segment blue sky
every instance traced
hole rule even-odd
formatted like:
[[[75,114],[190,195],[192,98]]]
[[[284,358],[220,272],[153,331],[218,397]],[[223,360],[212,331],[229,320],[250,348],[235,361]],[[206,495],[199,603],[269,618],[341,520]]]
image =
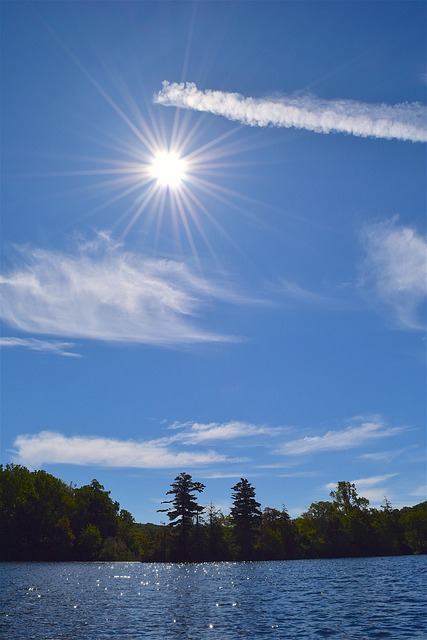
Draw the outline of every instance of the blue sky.
[[[348,478],[377,506],[386,495],[397,507],[425,500],[426,262],[425,142],[426,128],[425,3],[310,3],[41,3],[2,4],[3,112],[1,314],[1,458],[46,470],[76,484],[98,478],[138,520],[161,521],[156,509],[174,475],[185,469],[207,484],[204,499],[227,508],[232,483],[242,474],[252,480],[263,505],[286,506],[294,516],[315,500],[327,498],[331,483]],[[185,160],[183,181],[176,187],[166,185],[153,174],[153,158],[166,150]]]

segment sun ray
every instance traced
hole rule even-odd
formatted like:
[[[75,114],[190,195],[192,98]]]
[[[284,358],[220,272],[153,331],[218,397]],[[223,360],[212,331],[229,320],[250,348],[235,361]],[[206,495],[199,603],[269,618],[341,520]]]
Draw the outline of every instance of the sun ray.
[[[155,185],[151,185],[147,190],[144,195],[137,207],[136,211],[132,216],[121,235],[121,239],[124,239],[139,218],[142,213],[146,208],[152,199],[159,195]]]
[[[193,255],[196,260],[200,270],[200,259],[194,240],[193,236],[183,204],[181,193],[177,190],[174,194],[175,203],[178,211],[180,215],[184,230],[186,234],[187,239]]]
[[[209,210],[200,200],[193,191],[189,190],[184,186],[183,188],[186,195],[189,200],[194,203],[194,206],[198,207],[198,209],[204,213],[204,214],[209,220],[223,236],[235,246],[237,246],[233,241],[232,243],[231,237],[227,233],[224,228],[215,217],[211,214]]]
[[[251,213],[245,208],[238,205],[232,200],[231,195],[235,198],[239,196],[244,200],[247,200],[253,204],[250,198],[246,198],[237,192],[227,189],[216,184],[214,185],[210,182],[197,177],[194,181],[195,186],[206,194],[223,204],[237,211],[249,219],[253,221],[256,219],[255,215]]]
[[[154,241],[155,251],[157,252],[160,234],[161,229],[164,216],[166,201],[166,191],[162,190],[160,194],[159,203],[157,214],[154,218],[156,222],[155,228]]]

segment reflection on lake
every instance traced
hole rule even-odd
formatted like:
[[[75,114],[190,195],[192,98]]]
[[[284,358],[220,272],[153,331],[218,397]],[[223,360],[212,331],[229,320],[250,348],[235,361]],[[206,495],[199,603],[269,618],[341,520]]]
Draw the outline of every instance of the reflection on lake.
[[[211,639],[318,638],[358,639],[387,638],[427,638],[425,611],[427,556],[244,563],[214,563],[184,565],[125,563],[23,563],[0,564],[0,637],[9,639],[72,640],[122,639]]]

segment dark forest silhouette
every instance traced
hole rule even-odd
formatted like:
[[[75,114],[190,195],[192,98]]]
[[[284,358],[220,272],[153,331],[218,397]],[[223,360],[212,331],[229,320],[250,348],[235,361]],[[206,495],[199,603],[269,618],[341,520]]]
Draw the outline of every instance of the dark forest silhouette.
[[[164,502],[170,506],[160,510],[166,512],[169,521],[168,525],[138,524],[130,513],[119,506],[97,480],[81,487],[67,484],[45,471],[31,471],[20,465],[0,466],[0,560],[109,560],[176,561],[264,560],[410,554],[427,552],[427,501],[414,506],[395,510],[386,498],[380,509],[370,508],[368,500],[358,495],[354,484],[345,481],[339,482],[329,501],[314,502],[301,516],[291,519],[286,509],[264,508],[256,501],[255,489],[245,477],[231,488],[232,506],[229,516],[213,506],[203,507],[198,500],[205,487],[186,473],[178,474],[167,493],[172,498]]]

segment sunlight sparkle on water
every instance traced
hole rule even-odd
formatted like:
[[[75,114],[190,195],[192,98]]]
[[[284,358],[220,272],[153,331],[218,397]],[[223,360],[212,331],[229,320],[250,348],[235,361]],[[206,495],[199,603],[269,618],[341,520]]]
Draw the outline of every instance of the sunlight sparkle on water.
[[[178,188],[186,174],[186,163],[176,152],[162,151],[156,154],[151,164],[150,173],[157,180],[160,185],[171,188]]]

